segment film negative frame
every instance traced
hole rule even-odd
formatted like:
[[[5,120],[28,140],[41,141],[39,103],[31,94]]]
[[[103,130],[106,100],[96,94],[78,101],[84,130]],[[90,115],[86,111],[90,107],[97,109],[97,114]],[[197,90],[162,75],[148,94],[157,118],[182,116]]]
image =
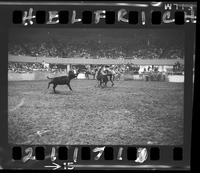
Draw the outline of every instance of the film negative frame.
[[[125,3],[113,2],[106,3],[80,2],[82,3],[74,2],[69,3],[41,2],[16,2],[12,3],[6,2],[0,2],[0,16],[1,22],[0,26],[1,44],[1,54],[3,62],[0,66],[1,80],[2,85],[0,90],[1,100],[0,104],[1,118],[1,149],[1,164],[3,169],[34,169],[67,170],[104,169],[143,170],[169,170],[173,169],[178,170],[189,170],[191,162],[191,143],[193,100],[194,85],[192,80],[194,63],[193,57],[195,52],[196,14],[197,3],[183,2],[129,2]],[[153,145],[141,146],[136,145],[126,146],[118,146],[114,145],[108,146],[90,146],[86,145],[70,146],[55,146],[47,145],[43,146],[11,145],[8,144],[8,122],[7,118],[8,100],[7,71],[8,57],[7,53],[8,47],[8,31],[10,27],[15,28],[67,28],[111,28],[164,28],[181,29],[185,31],[185,38],[187,41],[185,44],[185,62],[186,66],[185,71],[184,96],[184,125],[184,145],[178,146],[157,146]],[[47,17],[50,11],[69,11],[69,22],[62,24],[58,23],[54,23],[55,13],[51,19]],[[45,14],[40,21],[33,18],[29,20],[28,15],[33,12],[37,17],[36,11],[39,11],[38,16]],[[102,12],[105,19],[99,19],[99,22],[92,14],[99,10],[99,16]],[[130,16],[135,14],[136,10],[138,13],[138,22],[132,21]],[[90,16],[88,21],[80,17],[86,10],[85,16]],[[156,16],[155,24],[152,24],[152,16]],[[27,18],[23,22],[23,14]],[[159,12],[156,14],[152,14],[153,11]],[[128,18],[132,23],[127,22]],[[195,14],[190,14],[191,10]],[[19,14],[20,18],[16,18]],[[126,17],[129,13],[129,18]],[[86,22],[83,25],[82,21]],[[135,11],[132,13],[129,11]],[[158,14],[160,11],[161,15]]]

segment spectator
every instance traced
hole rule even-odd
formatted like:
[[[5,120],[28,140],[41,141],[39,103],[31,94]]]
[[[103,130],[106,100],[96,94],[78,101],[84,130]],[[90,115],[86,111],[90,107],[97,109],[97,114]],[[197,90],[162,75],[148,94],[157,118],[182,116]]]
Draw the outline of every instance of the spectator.
[[[37,57],[47,57],[78,58],[100,58],[123,59],[129,58],[134,59],[150,59],[171,58],[169,59],[176,58],[183,58],[183,49],[179,48],[168,48],[164,46],[160,45],[160,47],[156,47],[156,45],[151,45],[151,47],[145,47],[144,49],[142,44],[136,48],[129,45],[127,45],[128,49],[124,46],[117,46],[107,43],[99,45],[95,39],[91,41],[83,42],[78,43],[73,41],[67,43],[57,42],[53,42],[51,43],[47,41],[43,41],[38,43],[27,42],[23,43],[10,43],[8,53],[14,55],[23,55]]]

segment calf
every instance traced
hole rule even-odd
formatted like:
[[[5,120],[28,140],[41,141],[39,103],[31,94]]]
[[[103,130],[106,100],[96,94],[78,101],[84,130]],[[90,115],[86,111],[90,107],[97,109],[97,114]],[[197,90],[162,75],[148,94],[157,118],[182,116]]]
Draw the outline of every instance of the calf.
[[[70,81],[78,76],[78,73],[76,74],[75,75],[73,71],[69,71],[69,75],[67,76],[63,76],[51,78],[50,79],[47,75],[47,78],[51,80],[48,84],[48,88],[47,89],[49,88],[50,84],[53,84],[54,93],[56,93],[55,89],[57,85],[64,85],[66,84],[72,92],[72,89],[70,85]]]

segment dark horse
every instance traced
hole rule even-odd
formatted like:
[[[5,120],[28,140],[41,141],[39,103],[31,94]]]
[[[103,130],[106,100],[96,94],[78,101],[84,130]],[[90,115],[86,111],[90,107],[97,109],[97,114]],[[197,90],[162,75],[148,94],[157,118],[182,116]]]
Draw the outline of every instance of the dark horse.
[[[101,73],[100,69],[97,74],[98,86],[102,87],[102,84],[104,84],[104,87],[107,87],[107,82],[110,81],[111,81],[112,85],[113,87],[114,85],[114,81],[113,83],[114,76],[111,71],[107,70],[105,70],[106,74],[105,75]]]
[[[57,85],[67,85],[72,92],[72,89],[70,85],[70,81],[78,76],[78,73],[76,74],[75,75],[73,71],[69,71],[69,75],[67,76],[62,76],[58,77],[50,78],[47,76],[48,79],[50,79],[50,83],[49,81],[47,90],[49,88],[50,84],[53,84],[53,88],[55,94],[56,92],[56,90],[55,89]]]

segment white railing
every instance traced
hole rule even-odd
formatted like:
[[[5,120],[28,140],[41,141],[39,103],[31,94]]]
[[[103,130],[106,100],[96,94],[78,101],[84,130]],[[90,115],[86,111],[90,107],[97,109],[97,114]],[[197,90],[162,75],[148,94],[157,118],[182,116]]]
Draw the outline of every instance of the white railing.
[[[42,63],[43,59],[46,63],[59,64],[105,64],[107,65],[112,64],[110,65],[117,64],[125,64],[132,63],[136,65],[164,65],[168,66],[169,65],[173,65],[178,61],[182,64],[184,64],[184,60],[182,59],[94,59],[76,58],[58,58],[40,57],[23,56],[9,55],[8,56],[8,61],[11,62],[28,62],[35,63],[37,62]]]

